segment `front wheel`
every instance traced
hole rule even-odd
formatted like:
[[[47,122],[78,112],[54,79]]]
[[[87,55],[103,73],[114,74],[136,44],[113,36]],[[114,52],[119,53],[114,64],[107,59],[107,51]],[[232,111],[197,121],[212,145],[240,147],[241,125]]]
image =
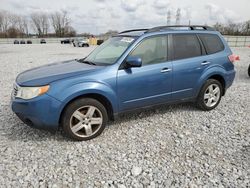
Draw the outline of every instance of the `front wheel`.
[[[208,111],[213,109],[216,107],[217,107],[220,102],[222,95],[222,86],[220,82],[214,79],[210,79],[206,81],[206,82],[203,86],[201,90],[197,99],[197,104],[199,108],[205,111]]]
[[[62,125],[65,132],[69,137],[75,140],[82,141],[90,140],[91,139],[96,137],[101,134],[104,129],[106,125],[108,120],[108,116],[107,111],[103,105],[98,101],[94,99],[90,98],[82,98],[73,102],[67,106],[64,112],[62,119]]]

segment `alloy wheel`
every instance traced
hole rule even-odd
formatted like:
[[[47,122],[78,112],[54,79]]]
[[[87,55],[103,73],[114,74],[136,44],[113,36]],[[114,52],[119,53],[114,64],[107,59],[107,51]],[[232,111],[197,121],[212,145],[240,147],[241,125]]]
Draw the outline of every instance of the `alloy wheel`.
[[[103,118],[102,114],[100,110],[94,106],[83,106],[75,111],[72,115],[70,119],[70,128],[73,134],[80,137],[89,137],[95,134],[101,127],[103,122]]]
[[[209,85],[205,91],[204,96],[204,102],[207,107],[214,107],[219,102],[220,98],[220,92],[221,94],[220,87],[216,84],[212,84],[210,85]]]

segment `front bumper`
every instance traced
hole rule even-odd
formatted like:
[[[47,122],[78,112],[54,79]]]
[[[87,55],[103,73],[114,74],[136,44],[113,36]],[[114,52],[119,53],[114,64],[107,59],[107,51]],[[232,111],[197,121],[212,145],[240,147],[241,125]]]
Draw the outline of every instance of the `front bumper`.
[[[16,98],[12,98],[11,103],[11,107],[14,113],[25,123],[30,126],[37,128],[55,130],[58,128],[59,124],[60,112],[61,102],[46,94],[44,94],[44,95],[33,98],[34,99],[27,100]]]

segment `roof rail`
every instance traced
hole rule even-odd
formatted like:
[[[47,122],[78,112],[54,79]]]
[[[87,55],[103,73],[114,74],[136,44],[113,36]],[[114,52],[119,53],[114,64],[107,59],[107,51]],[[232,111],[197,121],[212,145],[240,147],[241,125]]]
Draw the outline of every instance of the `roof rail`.
[[[214,31],[215,29],[211,27],[202,25],[172,25],[170,26],[161,26],[152,28],[147,30],[146,33],[159,31],[164,30],[173,30],[175,28],[189,28],[191,30],[201,30],[198,28],[202,28],[204,30]]]
[[[145,31],[145,32],[149,30],[147,29],[132,29],[134,30],[129,30],[123,31],[117,34],[122,34],[132,32],[141,31]]]

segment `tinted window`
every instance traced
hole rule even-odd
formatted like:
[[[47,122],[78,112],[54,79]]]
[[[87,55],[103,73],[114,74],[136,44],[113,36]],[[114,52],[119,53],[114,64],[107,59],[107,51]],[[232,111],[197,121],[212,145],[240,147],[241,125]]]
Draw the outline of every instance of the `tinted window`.
[[[173,35],[173,56],[174,60],[182,59],[187,58],[195,57],[200,56],[202,55],[202,51],[201,46],[199,40],[196,35],[190,34],[177,34]]]
[[[224,50],[224,46],[221,40],[217,35],[209,34],[199,34],[199,36],[202,41],[202,43],[203,43],[208,54],[211,54],[216,53],[220,51],[223,51]]]
[[[158,36],[156,37],[148,38],[143,40],[135,49],[130,55],[130,56],[134,56],[139,57],[142,59],[142,64],[145,65],[159,63],[168,61],[167,60],[167,36]]]

